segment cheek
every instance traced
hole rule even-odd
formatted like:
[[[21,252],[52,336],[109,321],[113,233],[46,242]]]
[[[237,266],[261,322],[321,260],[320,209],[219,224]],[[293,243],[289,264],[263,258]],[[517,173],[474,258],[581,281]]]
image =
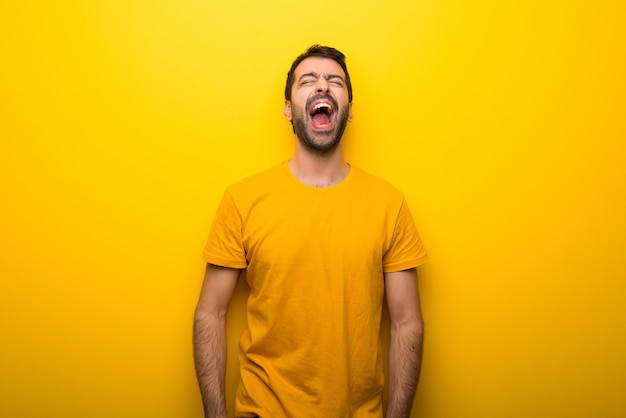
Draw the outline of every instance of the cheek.
[[[303,118],[307,116],[307,112],[305,110],[303,106],[302,107],[298,107],[292,108],[292,117],[295,118]]]

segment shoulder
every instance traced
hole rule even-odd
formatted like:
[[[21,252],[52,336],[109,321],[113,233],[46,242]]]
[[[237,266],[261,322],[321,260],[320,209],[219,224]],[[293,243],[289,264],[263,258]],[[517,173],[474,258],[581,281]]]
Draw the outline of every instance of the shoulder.
[[[278,182],[282,181],[286,167],[286,162],[281,162],[280,164],[260,172],[243,178],[227,187],[227,192],[234,196],[253,194],[273,186]]]
[[[403,201],[404,197],[403,193],[388,181],[357,167],[352,166],[354,183],[356,188],[361,191],[374,198],[380,199],[384,198],[396,201],[398,200]]]

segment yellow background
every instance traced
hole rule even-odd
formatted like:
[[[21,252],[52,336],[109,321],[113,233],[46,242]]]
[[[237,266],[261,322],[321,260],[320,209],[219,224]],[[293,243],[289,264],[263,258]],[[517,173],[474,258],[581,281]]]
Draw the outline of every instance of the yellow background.
[[[0,417],[201,417],[201,407],[193,370],[190,327],[203,271],[200,253],[224,186],[289,157],[295,140],[282,116],[284,77],[293,58],[312,43],[330,44],[346,52],[355,87],[354,118],[345,138],[349,161],[390,181],[405,192],[432,258],[421,274],[421,291],[427,327],[424,367],[412,417],[441,418],[616,418],[626,416],[626,266],[624,252],[626,245],[626,7],[622,1],[512,1],[475,0],[270,2],[228,1],[4,1],[0,7]],[[236,346],[245,289],[239,288],[229,319],[228,399],[231,412],[236,375]]]

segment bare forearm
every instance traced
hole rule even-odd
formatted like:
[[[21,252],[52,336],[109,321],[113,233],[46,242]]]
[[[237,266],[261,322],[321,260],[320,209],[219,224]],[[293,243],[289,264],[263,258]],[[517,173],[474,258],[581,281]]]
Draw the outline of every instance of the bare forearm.
[[[420,374],[423,340],[423,325],[420,321],[416,323],[396,326],[392,326],[391,333],[389,356],[389,398],[386,418],[409,418]]]
[[[220,316],[197,312],[194,323],[194,354],[196,373],[201,393],[206,418],[227,418],[225,403],[225,385],[226,351],[225,318]]]

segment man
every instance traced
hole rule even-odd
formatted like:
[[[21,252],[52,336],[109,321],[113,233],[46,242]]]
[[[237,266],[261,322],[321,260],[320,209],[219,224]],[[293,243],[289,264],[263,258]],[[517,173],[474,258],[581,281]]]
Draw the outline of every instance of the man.
[[[247,269],[246,276],[251,289],[247,306],[248,327],[240,341],[240,381],[236,396],[235,415],[239,417],[313,417],[382,417],[383,368],[379,335],[383,297],[387,300],[390,314],[389,395],[386,417],[409,417],[420,371],[423,327],[419,304],[416,268],[426,260],[426,254],[402,194],[386,182],[349,165],[344,158],[340,139],[352,114],[352,87],[343,54],[334,48],[314,45],[294,61],[287,77],[284,112],[298,139],[292,159],[229,187],[222,198],[204,253],[207,269],[195,317],[194,338],[196,368],[206,417],[227,417],[224,390],[226,356],[225,317],[241,269]]]

